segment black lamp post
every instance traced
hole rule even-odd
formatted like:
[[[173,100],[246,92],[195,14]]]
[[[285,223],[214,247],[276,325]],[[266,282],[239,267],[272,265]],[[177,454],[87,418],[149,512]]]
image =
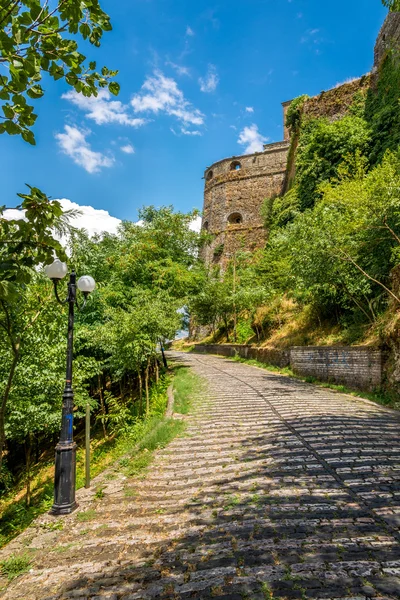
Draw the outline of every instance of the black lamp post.
[[[50,265],[45,268],[46,273],[53,282],[56,299],[61,304],[69,304],[66,371],[66,381],[63,394],[61,431],[60,438],[55,450],[55,470],[54,503],[50,511],[52,515],[70,514],[77,506],[75,498],[76,474],[76,445],[73,439],[73,411],[74,397],[72,383],[73,341],[74,313],[75,304],[80,310],[84,308],[89,293],[95,289],[95,280],[89,276],[83,276],[76,283],[76,275],[73,270],[70,276],[66,300],[60,300],[58,293],[58,283],[67,275],[67,265],[57,259]],[[77,301],[77,288],[84,294],[84,302],[80,308]]]

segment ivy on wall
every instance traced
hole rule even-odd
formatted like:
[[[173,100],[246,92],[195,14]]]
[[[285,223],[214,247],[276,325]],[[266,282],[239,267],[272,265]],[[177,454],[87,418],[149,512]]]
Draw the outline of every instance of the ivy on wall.
[[[298,146],[296,160],[296,174],[295,183],[297,187],[300,209],[304,210],[313,206],[320,195],[318,188],[321,183],[334,179],[337,175],[339,166],[347,155],[353,155],[360,151],[362,155],[367,153],[370,145],[371,135],[367,122],[363,118],[353,115],[348,115],[341,119],[331,122],[324,118],[305,121],[301,133]]]
[[[368,91],[365,112],[365,118],[369,125],[371,130],[371,148],[369,158],[372,165],[379,164],[382,160],[386,150],[396,150],[400,144],[400,54],[399,50],[393,49],[388,51],[386,58],[382,61],[376,82]]]
[[[286,123],[291,133],[291,149],[289,153],[288,168],[290,175],[287,180],[284,191],[291,194],[287,199],[275,202],[275,217],[279,223],[290,221],[296,212],[312,208],[321,196],[320,185],[325,182],[335,182],[341,165],[350,156],[360,155],[368,159],[369,168],[381,163],[386,151],[399,149],[400,145],[400,53],[398,49],[391,49],[381,64],[379,71],[372,79],[361,78],[358,82],[352,82],[329,92],[329,100],[326,113],[330,118],[324,116],[324,95],[310,99],[306,96],[301,96],[294,100],[288,109]],[[344,115],[340,112],[333,116],[328,110],[331,105],[335,106],[337,111],[343,105]],[[317,104],[320,112],[317,117],[315,110],[309,111],[308,106]]]

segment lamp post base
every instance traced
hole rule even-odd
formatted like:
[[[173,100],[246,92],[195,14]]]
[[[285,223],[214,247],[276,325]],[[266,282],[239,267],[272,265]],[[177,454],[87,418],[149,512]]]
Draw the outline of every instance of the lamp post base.
[[[74,441],[67,443],[58,443],[55,450],[55,474],[54,497],[54,503],[49,513],[52,515],[64,515],[72,513],[78,506],[75,499],[76,465],[76,445]]]

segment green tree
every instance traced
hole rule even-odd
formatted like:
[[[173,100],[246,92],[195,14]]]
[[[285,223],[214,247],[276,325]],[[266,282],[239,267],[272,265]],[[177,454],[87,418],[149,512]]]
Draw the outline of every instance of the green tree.
[[[52,263],[55,252],[60,258],[65,258],[65,251],[55,237],[55,232],[64,233],[68,230],[68,218],[71,214],[63,214],[60,203],[56,201],[51,201],[36,188],[30,188],[30,194],[21,194],[22,202],[18,208],[25,211],[24,219],[6,219],[3,215],[5,207],[0,207],[0,327],[3,332],[3,341],[7,349],[3,365],[6,369],[3,375],[0,387],[0,467],[5,439],[5,418],[7,406],[14,381],[17,366],[21,358],[26,337],[45,309],[39,293],[32,302],[29,285],[37,276],[37,269],[43,264]]]
[[[0,7],[0,98],[4,115],[0,124],[0,133],[22,136],[24,140],[31,144],[36,143],[32,129],[37,117],[30,101],[42,98],[44,91],[41,82],[45,73],[55,80],[62,79],[79,93],[88,96],[97,95],[99,87],[106,88],[115,96],[119,91],[119,85],[110,79],[118,73],[103,67],[98,74],[95,62],[86,63],[86,58],[79,50],[78,39],[88,40],[93,46],[99,46],[104,31],[111,30],[110,18],[100,7],[98,0],[59,0],[55,3],[50,3],[46,0],[4,0]]]
[[[400,300],[390,287],[390,271],[398,264],[400,256],[400,160],[398,155],[387,152],[382,163],[367,173],[365,159],[359,155],[350,160],[352,166],[347,170],[345,163],[339,170],[339,180],[333,183],[325,183],[320,189],[322,196],[314,208],[299,214],[283,232],[276,234],[276,238],[285,237],[285,243],[279,246],[285,248],[290,261],[290,270],[295,275],[296,287],[310,301],[315,303],[327,313],[337,309],[346,311],[357,308],[371,323],[377,318],[376,305],[384,298],[392,297],[396,302]],[[271,246],[276,243],[273,236]]]

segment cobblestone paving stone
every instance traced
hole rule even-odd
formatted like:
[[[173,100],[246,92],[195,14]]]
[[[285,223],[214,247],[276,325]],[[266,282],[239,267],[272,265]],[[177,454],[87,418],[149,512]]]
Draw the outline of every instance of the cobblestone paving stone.
[[[45,516],[1,552],[0,557],[28,549],[34,554],[31,571],[11,584],[2,596],[6,600],[38,600],[85,599],[98,600],[199,599],[256,600],[304,598],[333,599],[400,598],[400,415],[381,407],[245,365],[210,356],[170,353],[170,357],[186,364],[209,382],[207,396],[196,400],[185,436],[177,439],[157,455],[150,471],[143,479],[128,479],[116,470],[103,475],[104,499],[95,499],[93,490],[79,492],[80,511],[92,509],[92,520],[82,522],[76,513],[64,519],[64,531],[50,531],[51,516]]]

